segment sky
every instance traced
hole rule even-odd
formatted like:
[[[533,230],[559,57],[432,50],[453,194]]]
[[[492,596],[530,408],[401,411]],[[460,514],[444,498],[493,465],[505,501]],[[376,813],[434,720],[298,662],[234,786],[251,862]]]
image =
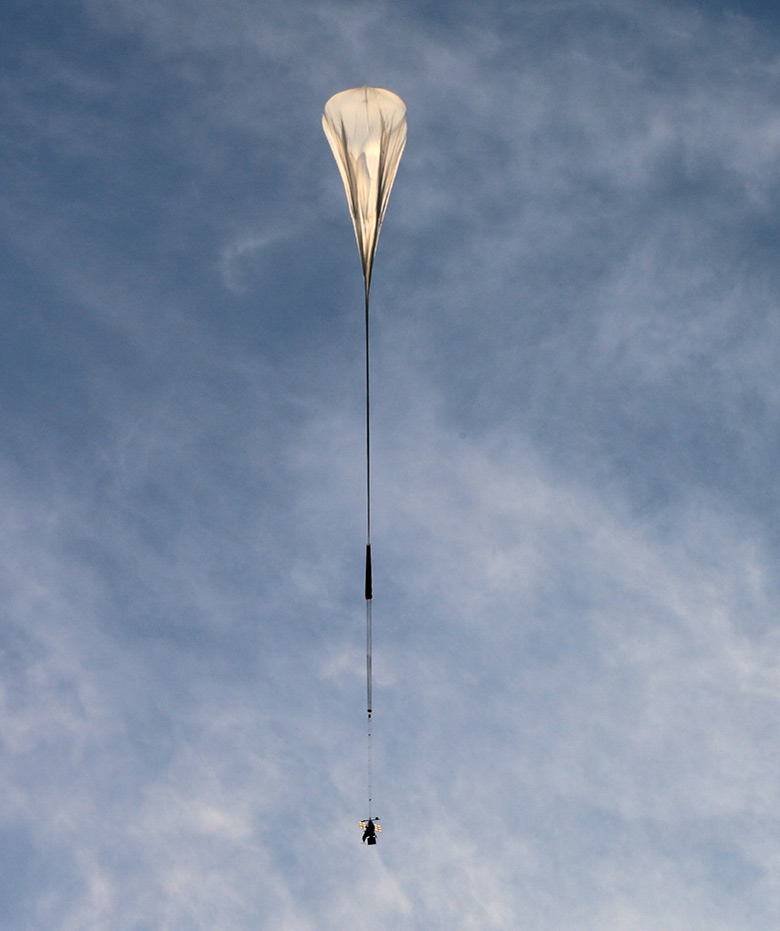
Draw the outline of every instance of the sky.
[[[2,6],[0,228],[0,928],[15,931],[356,931],[364,928],[421,931],[762,931],[780,925],[780,355],[780,14],[775,4],[744,0],[430,0],[11,0]],[[372,280],[372,512],[374,660],[373,807],[384,829],[376,847],[363,846],[357,822],[367,814],[365,694],[363,280],[343,187],[319,120],[330,95],[363,84],[389,88],[408,104],[408,140],[382,229]]]

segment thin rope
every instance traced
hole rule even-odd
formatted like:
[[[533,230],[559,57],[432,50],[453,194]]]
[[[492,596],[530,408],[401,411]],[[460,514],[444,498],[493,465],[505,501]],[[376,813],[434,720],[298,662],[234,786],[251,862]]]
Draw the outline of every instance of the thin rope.
[[[370,547],[371,539],[371,483],[370,454],[371,450],[370,441],[370,360],[369,337],[369,285],[366,281],[365,298],[365,348],[366,370],[366,516],[366,544]]]
[[[371,717],[369,714],[368,723],[367,748],[367,764],[368,786],[368,811],[369,819],[372,819],[372,784],[373,780],[372,765],[372,738]]]
[[[370,420],[370,366],[369,333],[369,282],[366,278],[365,301],[365,347],[366,369],[366,555],[365,578],[366,620],[366,664],[367,686],[367,763],[369,820],[372,813],[372,784],[373,780],[372,765],[372,595],[371,526]]]
[[[367,684],[367,711],[369,723],[372,715],[372,604],[371,600],[366,600],[366,662]]]

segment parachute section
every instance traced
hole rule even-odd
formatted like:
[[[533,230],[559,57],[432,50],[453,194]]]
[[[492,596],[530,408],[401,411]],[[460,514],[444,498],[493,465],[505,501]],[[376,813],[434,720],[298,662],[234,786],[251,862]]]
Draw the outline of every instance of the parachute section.
[[[406,140],[406,106],[396,94],[380,88],[363,86],[338,93],[329,99],[324,108],[322,125],[341,174],[353,223],[362,266],[365,288],[366,498],[366,547],[364,592],[366,604],[366,672],[368,731],[368,820],[360,823],[364,830],[364,841],[375,845],[377,833],[380,829],[371,813],[373,772],[372,755],[372,604],[373,594],[371,540],[371,459],[370,328],[369,299],[372,269],[379,235],[388,201]]]

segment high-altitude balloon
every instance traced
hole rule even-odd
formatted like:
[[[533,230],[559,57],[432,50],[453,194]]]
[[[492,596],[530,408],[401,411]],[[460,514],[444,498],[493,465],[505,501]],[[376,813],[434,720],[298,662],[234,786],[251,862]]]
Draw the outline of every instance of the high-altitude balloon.
[[[337,93],[327,102],[323,114],[323,127],[342,176],[355,230],[367,292],[370,286],[371,271],[381,225],[398,166],[406,141],[406,106],[397,95],[385,89],[364,86]]]
[[[366,548],[365,571],[366,629],[366,685],[368,732],[368,819],[361,824],[367,844],[374,845],[380,828],[372,814],[372,601],[373,597],[371,543],[371,472],[369,296],[372,267],[378,238],[389,197],[406,140],[406,106],[398,96],[384,89],[365,86],[337,93],[325,105],[322,124],[339,168],[353,221],[362,264],[365,284],[366,442]]]

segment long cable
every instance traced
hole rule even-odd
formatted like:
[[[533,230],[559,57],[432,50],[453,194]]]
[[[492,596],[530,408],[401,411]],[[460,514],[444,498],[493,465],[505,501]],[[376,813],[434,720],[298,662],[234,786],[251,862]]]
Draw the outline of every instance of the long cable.
[[[368,818],[372,819],[372,784],[373,780],[372,765],[372,737],[371,716],[369,713],[368,720],[367,749],[367,764],[368,786]]]
[[[365,301],[365,349],[366,371],[366,552],[365,575],[366,623],[366,663],[367,685],[367,721],[368,741],[367,745],[368,757],[368,796],[369,820],[372,813],[372,654],[372,594],[371,529],[371,482],[370,459],[370,386],[369,315],[369,282],[366,278]]]
[[[371,457],[370,432],[370,353],[369,330],[369,286],[366,282],[365,297],[365,362],[366,426],[366,545],[370,548],[371,538],[371,476],[370,461]],[[369,586],[369,576],[367,576],[366,598],[371,599],[371,592]]]

